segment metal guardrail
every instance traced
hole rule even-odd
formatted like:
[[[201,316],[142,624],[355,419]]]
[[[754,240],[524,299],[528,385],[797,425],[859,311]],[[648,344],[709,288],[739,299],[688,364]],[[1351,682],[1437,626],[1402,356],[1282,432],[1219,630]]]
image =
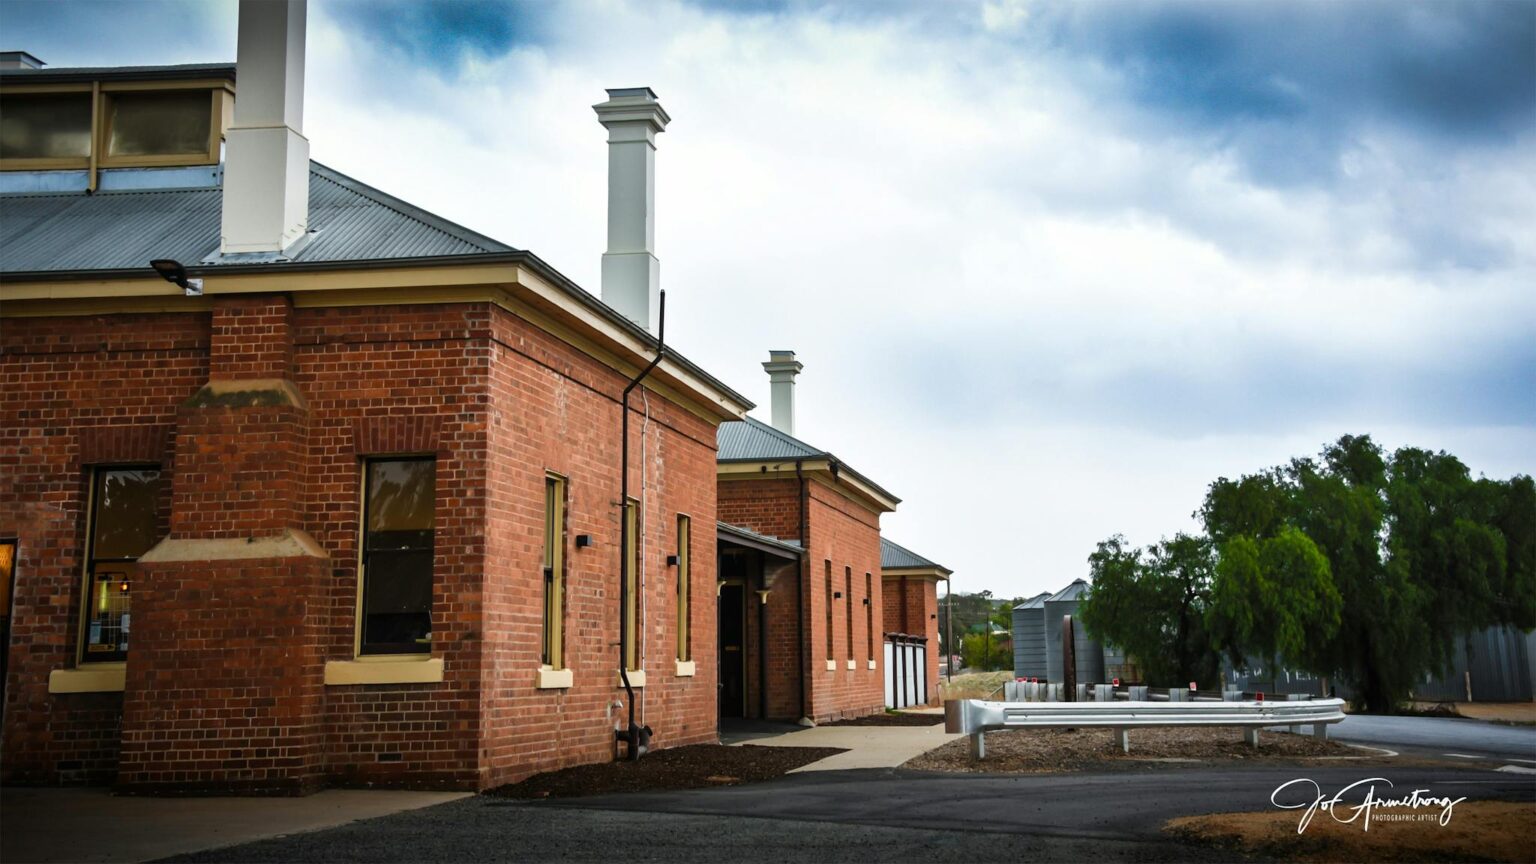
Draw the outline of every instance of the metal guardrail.
[[[1114,729],[1116,744],[1128,754],[1130,729],[1156,727],[1242,727],[1246,742],[1258,747],[1258,730],[1267,726],[1290,726],[1295,732],[1300,725],[1311,725],[1314,736],[1326,741],[1328,725],[1344,720],[1342,699],[1320,699],[1307,701],[1206,701],[1192,702],[1116,701],[1074,702],[999,702],[979,700],[950,700],[945,703],[945,732],[970,735],[972,758],[985,758],[985,733],[991,730],[1100,727]]]

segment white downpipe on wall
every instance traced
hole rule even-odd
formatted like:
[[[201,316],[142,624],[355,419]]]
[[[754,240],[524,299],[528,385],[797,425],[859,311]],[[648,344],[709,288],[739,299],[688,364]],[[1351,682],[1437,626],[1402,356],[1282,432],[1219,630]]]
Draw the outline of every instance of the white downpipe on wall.
[[[221,228],[220,254],[281,252],[306,232],[308,225],[309,143],[302,133],[304,96],[306,0],[241,0],[238,15],[237,67],[237,95],[232,123],[227,133]]]

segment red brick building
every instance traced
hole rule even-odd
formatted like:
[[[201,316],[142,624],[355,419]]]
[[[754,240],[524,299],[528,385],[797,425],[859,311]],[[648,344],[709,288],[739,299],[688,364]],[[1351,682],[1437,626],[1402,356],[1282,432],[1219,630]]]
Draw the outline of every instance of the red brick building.
[[[836,457],[793,436],[793,377],[801,368],[791,352],[775,352],[765,367],[774,379],[773,426],[752,419],[722,424],[719,433],[718,519],[739,531],[721,533],[721,577],[728,580],[721,593],[720,618],[724,629],[741,620],[741,647],[735,652],[723,643],[721,657],[722,715],[824,721],[873,713],[884,707],[881,653],[883,649],[880,515],[894,510],[899,500]],[[777,557],[763,547],[763,538],[779,545]]]
[[[940,621],[937,587],[940,581],[947,582],[952,571],[881,537],[881,578],[884,597],[884,628],[886,633],[920,638],[926,648],[926,692],[929,704],[939,704],[937,690],[940,650],[939,627]]]
[[[0,380],[0,543],[15,552],[0,750],[6,783],[112,782],[130,791],[207,789],[299,794],[330,784],[404,784],[480,790],[555,767],[614,758],[629,707],[663,747],[716,739],[715,613],[716,436],[719,423],[743,417],[751,404],[681,356],[668,352],[625,406],[620,394],[658,352],[650,160],[668,118],[649,90],[611,91],[598,116],[609,129],[612,182],[644,187],[615,190],[602,302],[542,262],[311,162],[301,131],[304,3],[241,3],[238,101],[234,66],[4,71],[0,77],[7,145],[21,141],[0,167]],[[864,535],[836,544],[839,558],[873,573],[879,552]],[[628,502],[621,497],[621,417],[630,412]],[[851,508],[829,486],[810,492],[829,511]],[[633,699],[618,685],[621,661],[634,685]],[[864,687],[840,668],[836,688]]]

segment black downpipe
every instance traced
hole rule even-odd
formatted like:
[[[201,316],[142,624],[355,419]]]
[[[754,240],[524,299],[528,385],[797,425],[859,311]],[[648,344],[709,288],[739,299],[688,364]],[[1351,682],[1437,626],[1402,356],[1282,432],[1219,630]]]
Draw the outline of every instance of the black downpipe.
[[[649,749],[652,731],[649,726],[641,727],[636,724],[635,694],[627,672],[627,658],[624,650],[631,637],[629,630],[629,617],[626,613],[629,602],[628,585],[630,556],[626,553],[630,542],[629,531],[630,519],[628,514],[629,426],[629,395],[653,370],[665,356],[665,289],[659,292],[659,313],[657,353],[653,359],[624,389],[621,398],[621,482],[620,497],[621,519],[619,615],[620,619],[620,639],[618,648],[620,677],[625,689],[628,703],[628,729],[615,731],[616,738],[627,745],[627,756],[632,761],[638,761]],[[637,539],[637,558],[640,552]]]
[[[799,622],[799,632],[797,642],[798,662],[801,673],[800,692],[800,717],[805,720],[807,704],[806,689],[810,686],[811,676],[807,668],[805,639],[808,638],[806,616],[806,606],[809,602],[809,578],[810,566],[806,503],[806,482],[802,472],[803,460],[797,460],[795,464],[796,475],[799,487],[799,537],[802,551],[800,565],[799,595],[797,599]]]

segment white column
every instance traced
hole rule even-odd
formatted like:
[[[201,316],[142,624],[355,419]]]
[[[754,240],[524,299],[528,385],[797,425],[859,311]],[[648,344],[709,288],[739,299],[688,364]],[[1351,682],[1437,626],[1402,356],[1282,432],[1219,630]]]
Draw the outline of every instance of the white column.
[[[648,87],[608,89],[609,101],[593,106],[601,123],[609,132],[608,221],[608,248],[602,258],[602,298],[605,303],[655,335],[659,325],[659,262],[654,253],[655,229],[655,136],[666,128],[671,119]]]
[[[221,234],[221,253],[279,252],[305,233],[308,226],[309,143],[302,133],[305,53],[306,0],[240,0],[238,24],[236,99],[233,121],[227,135]]]
[[[769,374],[771,386],[771,426],[788,435],[794,435],[795,425],[795,413],[794,396],[795,378],[803,368],[803,364],[795,360],[795,351],[775,350],[770,352],[770,360],[762,364],[765,371]]]

